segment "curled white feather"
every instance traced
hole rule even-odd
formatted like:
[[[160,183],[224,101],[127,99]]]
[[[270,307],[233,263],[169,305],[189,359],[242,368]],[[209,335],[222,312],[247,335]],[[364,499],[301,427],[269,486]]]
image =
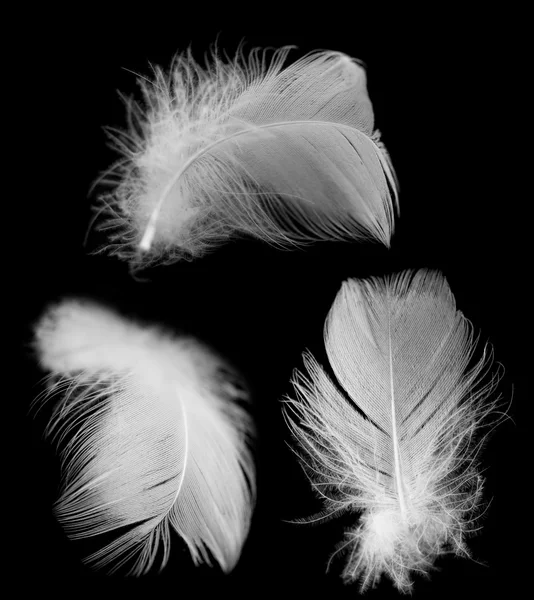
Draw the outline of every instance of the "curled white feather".
[[[141,260],[164,260],[200,256],[235,234],[249,234],[281,246],[304,244],[314,240],[371,238],[389,245],[397,202],[395,177],[389,158],[374,128],[373,110],[366,91],[366,74],[358,62],[339,52],[313,52],[283,69],[289,48],[276,51],[268,65],[266,52],[253,51],[247,60],[239,53],[235,60],[225,63],[214,54],[212,64],[204,70],[188,53],[176,58],[169,75],[156,68],[153,82],[141,81],[146,106],[129,103],[130,132],[115,134],[116,147],[124,157],[111,172],[112,192],[101,197],[111,216],[103,227],[116,228],[112,244],[116,251],[128,258],[139,257],[139,249],[146,251]]]

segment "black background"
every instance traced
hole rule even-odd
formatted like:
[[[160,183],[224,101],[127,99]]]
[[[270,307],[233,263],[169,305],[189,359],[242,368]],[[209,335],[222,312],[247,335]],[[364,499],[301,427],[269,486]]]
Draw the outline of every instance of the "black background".
[[[83,589],[132,593],[171,593],[178,598],[228,592],[236,597],[335,595],[340,598],[358,596],[358,586],[344,586],[339,577],[343,560],[335,561],[326,575],[327,560],[356,514],[314,526],[286,522],[315,513],[320,507],[288,446],[290,437],[281,416],[280,399],[291,392],[289,379],[305,347],[323,359],[322,332],[325,316],[344,278],[387,274],[406,268],[437,268],[446,275],[459,307],[495,349],[496,360],[506,368],[499,389],[506,404],[513,399],[510,417],[491,438],[483,457],[487,480],[485,499],[491,500],[478,535],[469,541],[474,560],[443,558],[428,580],[416,578],[415,598],[479,597],[514,588],[521,533],[516,514],[520,503],[516,474],[518,406],[528,400],[522,387],[521,299],[528,290],[526,253],[520,248],[518,227],[526,215],[527,191],[518,161],[522,116],[516,99],[521,51],[514,29],[521,16],[508,20],[498,14],[444,20],[442,13],[405,16],[409,27],[391,20],[391,30],[382,27],[380,17],[322,19],[320,14],[286,17],[266,8],[230,9],[144,7],[144,13],[114,13],[80,7],[32,14],[29,25],[18,23],[14,52],[22,58],[20,106],[25,118],[14,124],[21,148],[23,198],[17,199],[28,229],[23,243],[17,244],[18,277],[14,286],[21,329],[22,413],[41,388],[28,344],[33,323],[50,302],[66,296],[85,296],[105,303],[123,313],[196,335],[227,355],[246,375],[254,392],[259,441],[257,450],[259,497],[251,531],[238,567],[226,578],[215,569],[193,567],[177,539],[167,568],[160,574],[137,580],[94,574],[80,564],[81,548],[67,540],[51,514],[60,472],[53,450],[40,438],[46,415],[36,419],[24,418],[23,434],[17,437],[24,490],[17,508],[17,538],[21,543],[18,583],[59,595]],[[125,110],[117,91],[139,97],[134,73],[150,74],[149,63],[168,67],[175,52],[192,47],[199,60],[215,40],[231,54],[243,39],[247,47],[297,45],[293,58],[318,48],[339,50],[366,61],[369,91],[379,128],[399,178],[401,212],[391,250],[365,244],[322,243],[302,251],[281,251],[254,240],[233,241],[205,259],[146,270],[142,281],[131,277],[127,265],[112,257],[92,254],[103,240],[94,229],[83,243],[91,217],[92,183],[117,157],[108,147],[103,126],[125,126]],[[398,596],[385,579],[368,597]]]

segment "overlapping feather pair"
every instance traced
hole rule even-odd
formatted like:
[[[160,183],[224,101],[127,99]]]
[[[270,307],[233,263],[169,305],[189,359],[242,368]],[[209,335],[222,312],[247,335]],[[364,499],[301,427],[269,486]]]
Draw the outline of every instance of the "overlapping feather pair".
[[[138,264],[201,256],[232,236],[248,234],[282,247],[334,239],[375,240],[389,245],[398,204],[395,175],[374,125],[362,64],[338,52],[315,52],[283,69],[289,49],[281,49],[270,57],[257,51],[226,63],[218,58],[204,71],[188,54],[176,59],[169,76],[157,69],[152,83],[143,83],[144,105],[129,104],[131,131],[113,136],[123,157],[106,179],[115,185],[101,200],[110,215],[112,250]],[[425,571],[443,550],[467,553],[463,537],[480,497],[481,479],[474,464],[479,448],[474,433],[493,407],[477,384],[488,358],[467,370],[474,345],[467,321],[456,311],[451,291],[438,272],[405,272],[389,279],[345,282],[328,318],[324,340],[337,384],[306,354],[307,376],[295,375],[296,398],[285,405],[288,421],[303,450],[316,488],[327,500],[327,510],[354,509],[362,512],[360,523],[347,537],[352,549],[344,576],[368,586],[387,573],[402,592],[410,588],[410,571]],[[61,395],[49,427],[62,449],[65,483],[55,512],[71,537],[85,537],[129,527],[87,560],[95,565],[116,568],[126,562],[134,575],[148,571],[163,547],[162,566],[167,561],[172,528],[184,539],[195,562],[215,560],[226,572],[235,566],[248,531],[255,496],[254,469],[250,446],[255,431],[246,407],[247,395],[224,360],[194,340],[171,336],[160,329],[134,324],[96,305],[71,300],[50,309],[36,328],[36,347],[42,366],[52,374],[47,397]]]

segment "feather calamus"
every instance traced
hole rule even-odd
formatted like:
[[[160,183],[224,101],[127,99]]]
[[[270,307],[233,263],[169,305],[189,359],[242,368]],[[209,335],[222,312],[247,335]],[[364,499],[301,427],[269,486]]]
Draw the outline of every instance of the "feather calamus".
[[[254,467],[249,445],[253,435],[251,418],[241,404],[248,401],[248,395],[237,376],[225,362],[192,338],[176,338],[155,327],[140,326],[92,303],[68,300],[50,309],[36,326],[35,346],[41,365],[52,374],[45,398],[60,398],[46,433],[56,440],[61,451],[63,487],[54,512],[71,539],[84,538],[121,529],[115,539],[87,558],[87,562],[96,568],[105,567],[112,571],[127,563],[131,575],[145,574],[159,559],[163,568],[169,557],[171,530],[176,531],[185,542],[195,563],[216,561],[225,572],[231,570],[238,560],[249,527],[255,492]]]
[[[447,551],[468,556],[464,534],[473,529],[483,481],[476,462],[484,437],[475,435],[490,414],[497,414],[495,401],[487,400],[496,378],[485,379],[493,358],[487,347],[479,361],[473,358],[476,345],[471,326],[455,306],[454,298],[445,279],[437,272],[422,270],[415,272],[406,271],[389,278],[344,282],[325,323],[325,345],[330,365],[341,389],[309,353],[304,355],[307,376],[297,372],[293,381],[296,397],[285,404],[286,418],[303,451],[302,458],[316,491],[326,500],[325,514],[349,509],[361,512],[360,524],[348,533],[344,547],[351,549],[343,575],[347,581],[359,580],[363,589],[376,584],[385,573],[401,592],[411,591],[411,572],[428,572],[437,556]]]
[[[205,69],[195,62],[190,52],[177,56],[168,75],[156,67],[153,82],[140,80],[145,106],[129,102],[130,131],[111,134],[123,158],[110,173],[111,192],[100,196],[111,217],[103,225],[111,230],[111,249],[121,255],[146,261],[168,261],[202,255],[236,234],[248,234],[284,248],[317,240],[375,239],[389,246],[397,203],[396,179],[387,153],[374,129],[373,109],[367,93],[365,72],[360,63],[337,51],[316,51],[283,68],[290,48],[276,50],[269,62],[265,51],[253,50],[247,59],[239,51],[234,61],[224,62],[214,53],[212,63]]]

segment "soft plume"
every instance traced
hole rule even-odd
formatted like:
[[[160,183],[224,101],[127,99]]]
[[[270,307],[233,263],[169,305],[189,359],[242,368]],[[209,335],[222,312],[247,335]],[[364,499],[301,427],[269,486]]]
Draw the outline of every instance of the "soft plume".
[[[345,281],[330,311],[325,326],[325,346],[334,378],[309,354],[305,355],[306,374],[296,373],[293,382],[297,398],[286,403],[284,412],[300,446],[303,463],[315,488],[325,502],[325,515],[344,510],[360,512],[359,524],[349,531],[343,546],[349,553],[343,576],[348,581],[359,581],[363,589],[378,582],[383,574],[389,576],[400,591],[410,592],[412,572],[428,572],[437,556],[447,551],[468,556],[465,535],[473,529],[483,485],[477,459],[484,439],[480,427],[499,421],[496,400],[487,399],[497,379],[487,376],[492,362],[488,347],[476,358],[476,344],[471,325],[456,308],[454,298],[444,277],[435,271],[404,272],[390,277]]]

